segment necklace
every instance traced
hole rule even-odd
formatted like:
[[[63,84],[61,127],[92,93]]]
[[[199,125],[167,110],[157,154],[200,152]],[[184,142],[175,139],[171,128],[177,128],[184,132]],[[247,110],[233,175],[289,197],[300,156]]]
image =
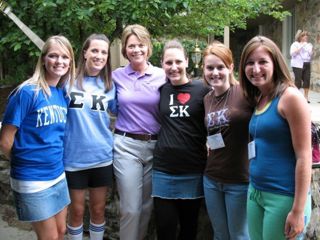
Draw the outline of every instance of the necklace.
[[[216,107],[224,100],[225,100],[223,105],[222,109],[224,109],[228,99],[230,91],[230,86],[224,93],[219,96],[213,96],[211,102],[209,109],[209,114],[211,111],[211,109],[213,105],[214,100],[216,101],[215,106]],[[214,94],[214,92],[211,93]]]
[[[211,112],[212,107],[213,105],[213,101],[216,100],[216,102],[214,106],[214,107],[216,110],[216,111],[219,110],[225,109],[226,105],[227,104],[230,92],[230,88],[232,87],[229,87],[223,94],[217,97],[215,96],[212,97],[212,99],[207,116],[208,118],[208,116]],[[218,105],[224,100],[224,102],[222,108],[218,109],[217,109]],[[207,133],[209,136],[209,127],[207,124]],[[219,128],[219,132],[221,132],[221,125]]]
[[[269,95],[264,96],[262,95],[261,94],[258,101],[257,110],[260,111],[266,107],[269,103],[270,102]]]

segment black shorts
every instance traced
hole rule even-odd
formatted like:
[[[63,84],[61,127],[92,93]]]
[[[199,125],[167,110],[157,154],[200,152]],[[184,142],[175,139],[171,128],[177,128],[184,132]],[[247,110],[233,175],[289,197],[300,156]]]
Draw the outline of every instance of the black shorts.
[[[84,170],[76,171],[65,171],[67,180],[68,186],[71,189],[81,189],[94,188],[107,186],[108,187],[112,187],[113,179],[113,166],[111,163],[111,165],[104,167],[93,168]]]
[[[294,67],[292,68],[294,73],[295,79],[295,84],[298,89],[302,88],[301,87],[305,88],[309,88],[310,86],[311,68],[311,66],[309,62],[305,62],[303,65],[303,68],[296,68]]]

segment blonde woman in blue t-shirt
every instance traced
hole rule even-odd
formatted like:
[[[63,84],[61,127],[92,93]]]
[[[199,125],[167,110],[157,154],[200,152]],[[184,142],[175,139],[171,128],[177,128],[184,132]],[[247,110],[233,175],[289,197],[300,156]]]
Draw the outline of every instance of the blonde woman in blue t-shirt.
[[[10,180],[16,207],[18,218],[22,221],[30,222],[37,235],[37,239],[56,239],[63,240],[66,228],[67,207],[70,202],[62,158],[63,154],[63,139],[67,110],[66,93],[63,89],[68,81],[72,84],[75,70],[73,50],[69,41],[64,36],[51,36],[44,44],[33,76],[22,84],[10,95],[4,117],[0,137],[0,149],[9,160],[11,165]]]

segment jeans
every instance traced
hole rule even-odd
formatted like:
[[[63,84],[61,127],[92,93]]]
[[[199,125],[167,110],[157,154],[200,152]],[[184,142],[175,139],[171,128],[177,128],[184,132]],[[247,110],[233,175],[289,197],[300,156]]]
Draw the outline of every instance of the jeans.
[[[120,199],[120,240],[142,240],[146,234],[151,214],[153,203],[151,196],[152,187],[151,182],[153,151],[156,142],[155,140],[147,141],[136,140],[128,137],[115,134],[114,137],[114,160],[113,165],[117,184],[117,188]]]
[[[153,170],[152,177],[152,196],[167,199],[190,199],[203,198],[204,195],[203,190],[203,178],[202,174],[182,174],[178,175],[170,174],[164,172]]]
[[[246,209],[247,196],[248,184],[224,184],[213,180],[206,176],[204,176],[204,188],[205,200],[208,213],[212,226],[214,233],[214,240],[248,240],[249,238],[247,222]]]
[[[70,204],[69,190],[68,192],[67,182],[65,178],[54,185],[44,190],[38,192],[32,193],[21,193],[14,191],[13,192],[18,218],[21,221],[32,222],[36,222],[46,220],[56,215]]]

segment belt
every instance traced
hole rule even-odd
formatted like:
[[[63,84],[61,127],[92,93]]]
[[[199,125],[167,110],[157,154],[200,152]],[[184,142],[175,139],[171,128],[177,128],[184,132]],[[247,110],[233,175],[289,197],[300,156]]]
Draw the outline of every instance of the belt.
[[[120,135],[132,138],[133,139],[144,141],[157,140],[157,135],[147,134],[135,134],[126,132],[116,129],[115,129],[114,133]]]

